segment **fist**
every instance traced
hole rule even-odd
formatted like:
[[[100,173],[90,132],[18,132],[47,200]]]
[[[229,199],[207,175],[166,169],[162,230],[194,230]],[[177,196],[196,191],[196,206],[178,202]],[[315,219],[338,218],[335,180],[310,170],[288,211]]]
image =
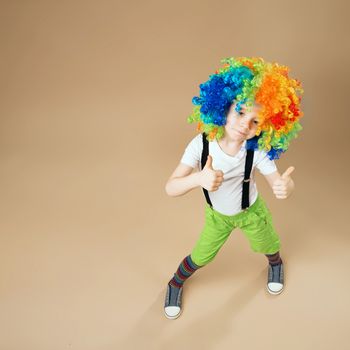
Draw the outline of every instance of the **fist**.
[[[291,194],[294,189],[295,186],[293,181],[290,175],[294,171],[295,167],[289,167],[282,175],[282,176],[273,183],[273,192],[278,199],[286,199]]]
[[[223,172],[220,170],[214,170],[212,166],[212,157],[208,154],[207,160],[205,166],[199,174],[199,182],[200,186],[206,189],[210,192],[213,192],[217,190],[221,185],[223,181]]]

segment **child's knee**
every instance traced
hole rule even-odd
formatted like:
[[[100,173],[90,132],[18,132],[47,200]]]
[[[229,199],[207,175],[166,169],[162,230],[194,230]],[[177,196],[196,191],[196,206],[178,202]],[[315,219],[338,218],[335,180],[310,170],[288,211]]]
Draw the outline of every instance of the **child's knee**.
[[[251,243],[251,248],[254,252],[258,253],[267,254],[273,254],[278,251],[280,250],[280,241],[277,237],[277,239],[270,241],[265,242],[263,241]]]
[[[192,260],[197,266],[202,267],[208,264],[212,261],[213,261],[216,255],[216,254],[210,256],[198,255],[192,252],[191,257]]]

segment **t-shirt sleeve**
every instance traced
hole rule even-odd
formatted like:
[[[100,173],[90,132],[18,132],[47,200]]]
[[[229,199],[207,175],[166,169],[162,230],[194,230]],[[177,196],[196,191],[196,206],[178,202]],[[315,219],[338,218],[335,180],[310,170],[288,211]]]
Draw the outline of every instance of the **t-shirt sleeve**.
[[[274,160],[270,160],[267,154],[267,152],[261,151],[257,151],[256,163],[255,165],[258,169],[262,175],[268,175],[278,170],[275,163]]]
[[[197,136],[193,138],[187,146],[185,150],[181,159],[181,162],[194,168],[199,168],[202,151],[203,146],[202,143],[202,136],[203,135],[199,134]]]

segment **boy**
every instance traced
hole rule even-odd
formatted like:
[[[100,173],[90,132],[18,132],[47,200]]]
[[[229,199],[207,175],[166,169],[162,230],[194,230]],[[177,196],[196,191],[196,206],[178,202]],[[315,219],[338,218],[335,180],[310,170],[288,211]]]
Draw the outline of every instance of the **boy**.
[[[284,284],[283,263],[279,253],[280,241],[272,223],[271,214],[257,190],[254,178],[255,167],[264,175],[277,199],[284,199],[290,196],[295,186],[291,176],[294,168],[290,167],[281,175],[277,170],[274,160],[288,148],[289,142],[301,128],[297,119],[303,115],[299,109],[300,99],[295,92],[303,92],[299,81],[289,78],[287,67],[265,62],[262,58],[250,58],[241,57],[224,59],[225,65],[200,86],[200,97],[194,97],[193,102],[196,106],[188,121],[198,121],[198,130],[202,132],[189,143],[178,166],[170,177],[166,185],[166,193],[171,196],[180,196],[197,187],[202,187],[207,201],[205,209],[205,224],[201,234],[190,255],[185,257],[167,286],[164,310],[166,318],[175,319],[181,314],[183,284],[196,270],[212,261],[234,228],[240,228],[249,240],[252,250],[266,255],[269,263],[267,289],[270,294],[281,294]],[[196,168],[200,168],[198,172],[192,172]]]

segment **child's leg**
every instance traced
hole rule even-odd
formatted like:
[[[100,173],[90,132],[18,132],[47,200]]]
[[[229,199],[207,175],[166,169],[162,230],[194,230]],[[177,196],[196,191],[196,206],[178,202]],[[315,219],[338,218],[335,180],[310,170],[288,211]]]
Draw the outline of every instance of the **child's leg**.
[[[174,287],[181,288],[186,280],[198,269],[203,266],[199,266],[194,263],[191,257],[191,255],[189,255],[183,259],[174,275],[174,276],[169,282],[170,285]]]
[[[280,263],[280,258],[279,254],[280,248],[280,240],[272,222],[272,217],[270,212],[262,198],[259,196],[255,203],[244,212],[242,214],[238,225],[248,239],[252,250],[256,252],[264,254],[272,263]]]
[[[173,277],[168,283],[174,287],[181,288],[183,284],[196,270],[212,261],[222,246],[226,241],[234,227],[229,220],[219,215],[209,207],[207,205],[205,213],[205,225],[195,246],[190,255],[183,259]]]
[[[281,259],[279,251],[274,254],[265,254],[268,259],[270,265],[274,266],[275,265],[281,264],[282,263],[282,259]]]
[[[249,240],[253,251],[262,253],[269,259],[267,289],[270,294],[279,294],[282,292],[284,285],[284,267],[279,253],[280,247],[280,240],[273,226],[271,214],[261,197],[259,196],[257,200],[247,211],[243,213],[241,222],[240,223],[240,227]]]
[[[166,313],[167,316],[174,316],[179,314],[181,306],[181,297],[183,284],[195,271],[201,267],[195,264],[192,260],[190,255],[189,255],[183,259],[173,277],[168,283],[166,299],[165,301]],[[173,310],[174,306],[179,309]],[[169,312],[169,307],[172,307]]]
[[[236,226],[234,220],[232,220],[232,217],[224,215],[214,210],[207,205],[206,204],[206,209],[205,224],[200,236],[195,245],[191,253],[191,257],[195,263],[200,266],[204,266],[213,260],[218,252],[226,241],[233,230]]]
[[[173,278],[168,283],[175,287],[180,288],[184,285],[183,284],[196,270],[212,261],[222,246],[226,241],[234,227],[229,220],[219,215],[209,207],[207,205],[205,212],[205,225],[195,246],[191,254],[186,257],[180,264]]]
[[[234,227],[230,220],[214,211],[207,205],[205,213],[205,224],[201,234],[191,254],[183,259],[173,277],[169,282],[167,288],[167,292],[165,300],[165,315],[169,318],[174,319],[178,317],[181,311],[182,288],[185,281],[197,270],[212,261],[219,250],[225,242],[232,231]]]

